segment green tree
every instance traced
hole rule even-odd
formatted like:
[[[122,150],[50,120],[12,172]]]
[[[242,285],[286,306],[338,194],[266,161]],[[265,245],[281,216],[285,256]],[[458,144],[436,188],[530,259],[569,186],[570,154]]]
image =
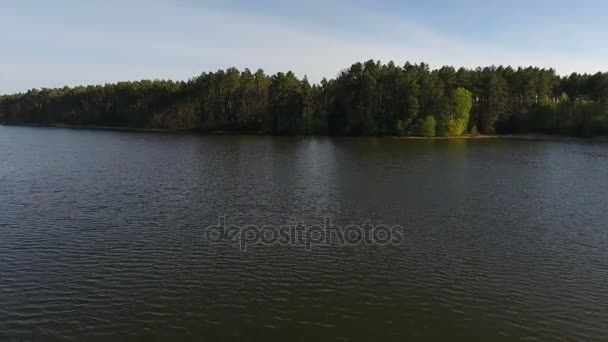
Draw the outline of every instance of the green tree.
[[[260,69],[253,73],[249,70],[240,71],[235,68],[203,73],[187,81],[145,80],[112,84],[30,90],[24,93],[0,96],[0,122],[15,123],[91,125],[142,128],[150,127],[183,130],[250,132],[285,134],[374,135],[429,135],[433,126],[433,134],[460,135],[469,127],[476,127],[483,133],[543,132],[588,135],[608,134],[608,73],[584,74],[575,73],[565,77],[558,76],[553,69],[497,67],[471,69],[446,67],[432,71],[427,64],[406,63],[402,66],[372,60],[362,63],[355,63],[333,79],[312,83],[305,77],[301,81],[291,71],[270,76]]]
[[[466,130],[468,126],[470,117],[470,113],[473,106],[472,93],[465,88],[459,87],[451,92],[449,103],[449,108],[446,114],[441,119],[443,135],[452,136],[458,136],[463,134]]]
[[[429,115],[420,120],[417,127],[417,135],[424,137],[434,137],[436,134],[436,120],[433,116]]]
[[[480,98],[479,108],[478,125],[483,133],[495,133],[496,124],[503,116],[506,112],[509,94],[507,88],[507,84],[505,80],[497,71],[495,67],[490,68],[485,68],[481,73],[481,87],[479,96]]]

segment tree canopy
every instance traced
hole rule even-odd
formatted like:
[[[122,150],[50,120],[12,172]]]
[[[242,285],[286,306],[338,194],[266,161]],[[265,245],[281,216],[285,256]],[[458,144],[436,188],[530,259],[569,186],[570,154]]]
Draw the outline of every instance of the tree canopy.
[[[462,87],[458,87],[458,88],[450,92],[447,102],[447,107],[441,118],[441,135],[448,136],[458,136],[463,134],[467,129],[469,123],[471,110],[473,106],[473,101],[471,92]]]
[[[0,96],[0,122],[12,124],[58,124],[158,128],[177,130],[224,131],[287,135],[304,134],[327,135],[431,135],[456,136],[465,133],[527,133],[531,132],[582,135],[608,134],[608,73],[577,74],[561,77],[552,69],[497,67],[471,69],[447,67],[431,70],[426,63],[400,65],[370,60],[363,63],[356,63],[339,73],[335,79],[323,80],[318,84],[311,84],[306,77],[300,79],[292,72],[268,75],[262,70],[253,71],[233,68],[204,73],[187,81],[148,80],[92,86],[65,87],[60,89],[34,89],[25,93]]]

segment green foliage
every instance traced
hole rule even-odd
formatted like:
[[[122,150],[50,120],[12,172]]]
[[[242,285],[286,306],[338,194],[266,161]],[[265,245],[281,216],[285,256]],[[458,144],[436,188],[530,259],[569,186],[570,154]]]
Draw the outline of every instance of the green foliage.
[[[427,137],[434,137],[436,134],[436,119],[432,116],[429,115],[422,119],[418,122],[417,129],[416,131],[418,136]]]
[[[460,87],[451,92],[451,95],[449,101],[449,108],[447,113],[442,117],[442,123],[444,135],[451,136],[458,136],[463,134],[466,130],[469,123],[470,113],[473,106],[472,93],[464,88]]]
[[[367,135],[429,135],[430,129],[421,134],[422,127],[434,127],[434,134],[453,136],[461,135],[470,126],[482,133],[534,132],[589,135],[608,134],[608,73],[586,74],[573,74],[567,77],[559,77],[553,69],[497,67],[471,69],[446,67],[432,71],[425,63],[398,65],[370,60],[363,63],[355,63],[332,80],[323,80],[318,84],[310,84],[306,77],[301,79],[291,72],[266,75],[262,69],[255,72],[233,68],[204,73],[186,82],[147,80],[93,86],[53,89],[34,89],[22,94],[0,96],[0,122],[9,123],[58,124],[160,128],[177,130],[228,131],[274,134]],[[430,125],[430,116],[437,119],[436,125]]]
[[[496,123],[508,113],[508,85],[501,73],[503,71],[493,68],[486,68],[482,71],[480,76],[481,80],[480,84],[479,101],[479,126],[484,133],[494,133],[496,128]]]
[[[480,133],[478,129],[477,130],[477,126],[473,126],[471,129],[470,134],[471,136],[476,137],[480,135]]]
[[[395,131],[397,136],[404,136],[409,135],[411,124],[411,119],[407,119],[409,120],[398,120],[396,124]]]
[[[535,111],[531,116],[531,127],[533,131],[547,133],[553,132],[557,130],[558,120],[557,116],[558,112],[558,104],[554,102],[550,99],[548,95],[543,95],[540,99]]]

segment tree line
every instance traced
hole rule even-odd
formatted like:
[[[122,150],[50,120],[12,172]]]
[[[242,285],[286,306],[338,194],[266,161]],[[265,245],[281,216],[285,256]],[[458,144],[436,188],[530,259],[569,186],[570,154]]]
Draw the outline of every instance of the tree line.
[[[540,133],[590,136],[608,134],[608,73],[557,75],[555,70],[534,67],[518,68],[495,66],[473,69],[446,67],[432,70],[425,63],[399,66],[391,62],[387,64],[371,60],[364,63],[355,63],[332,80],[323,79],[319,84],[311,84],[306,77],[300,79],[292,72],[267,75],[260,69],[254,73],[247,69],[240,71],[235,68],[202,74],[187,81],[146,80],[102,85],[55,89],[34,89],[27,92],[0,97],[0,122],[11,124],[57,124],[106,126],[179,130],[220,131],[284,135],[333,135],[454,136],[465,134],[520,133]]]

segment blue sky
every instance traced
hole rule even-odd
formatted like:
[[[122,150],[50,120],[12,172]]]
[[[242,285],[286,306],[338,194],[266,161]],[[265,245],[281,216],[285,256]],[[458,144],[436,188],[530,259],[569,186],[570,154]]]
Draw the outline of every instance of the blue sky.
[[[232,66],[253,69],[262,68],[269,73],[291,70],[316,82],[323,77],[332,77],[353,62],[371,59],[392,60],[399,64],[407,62],[427,62],[433,67],[447,65],[472,67],[496,64],[553,67],[560,73],[608,71],[608,2],[602,1],[466,0],[452,1],[444,0],[408,1],[386,0],[311,0],[305,1],[245,0],[90,0],[18,1],[0,0],[0,93],[20,92],[32,88],[101,83],[148,78],[170,79],[186,79],[204,72]]]

